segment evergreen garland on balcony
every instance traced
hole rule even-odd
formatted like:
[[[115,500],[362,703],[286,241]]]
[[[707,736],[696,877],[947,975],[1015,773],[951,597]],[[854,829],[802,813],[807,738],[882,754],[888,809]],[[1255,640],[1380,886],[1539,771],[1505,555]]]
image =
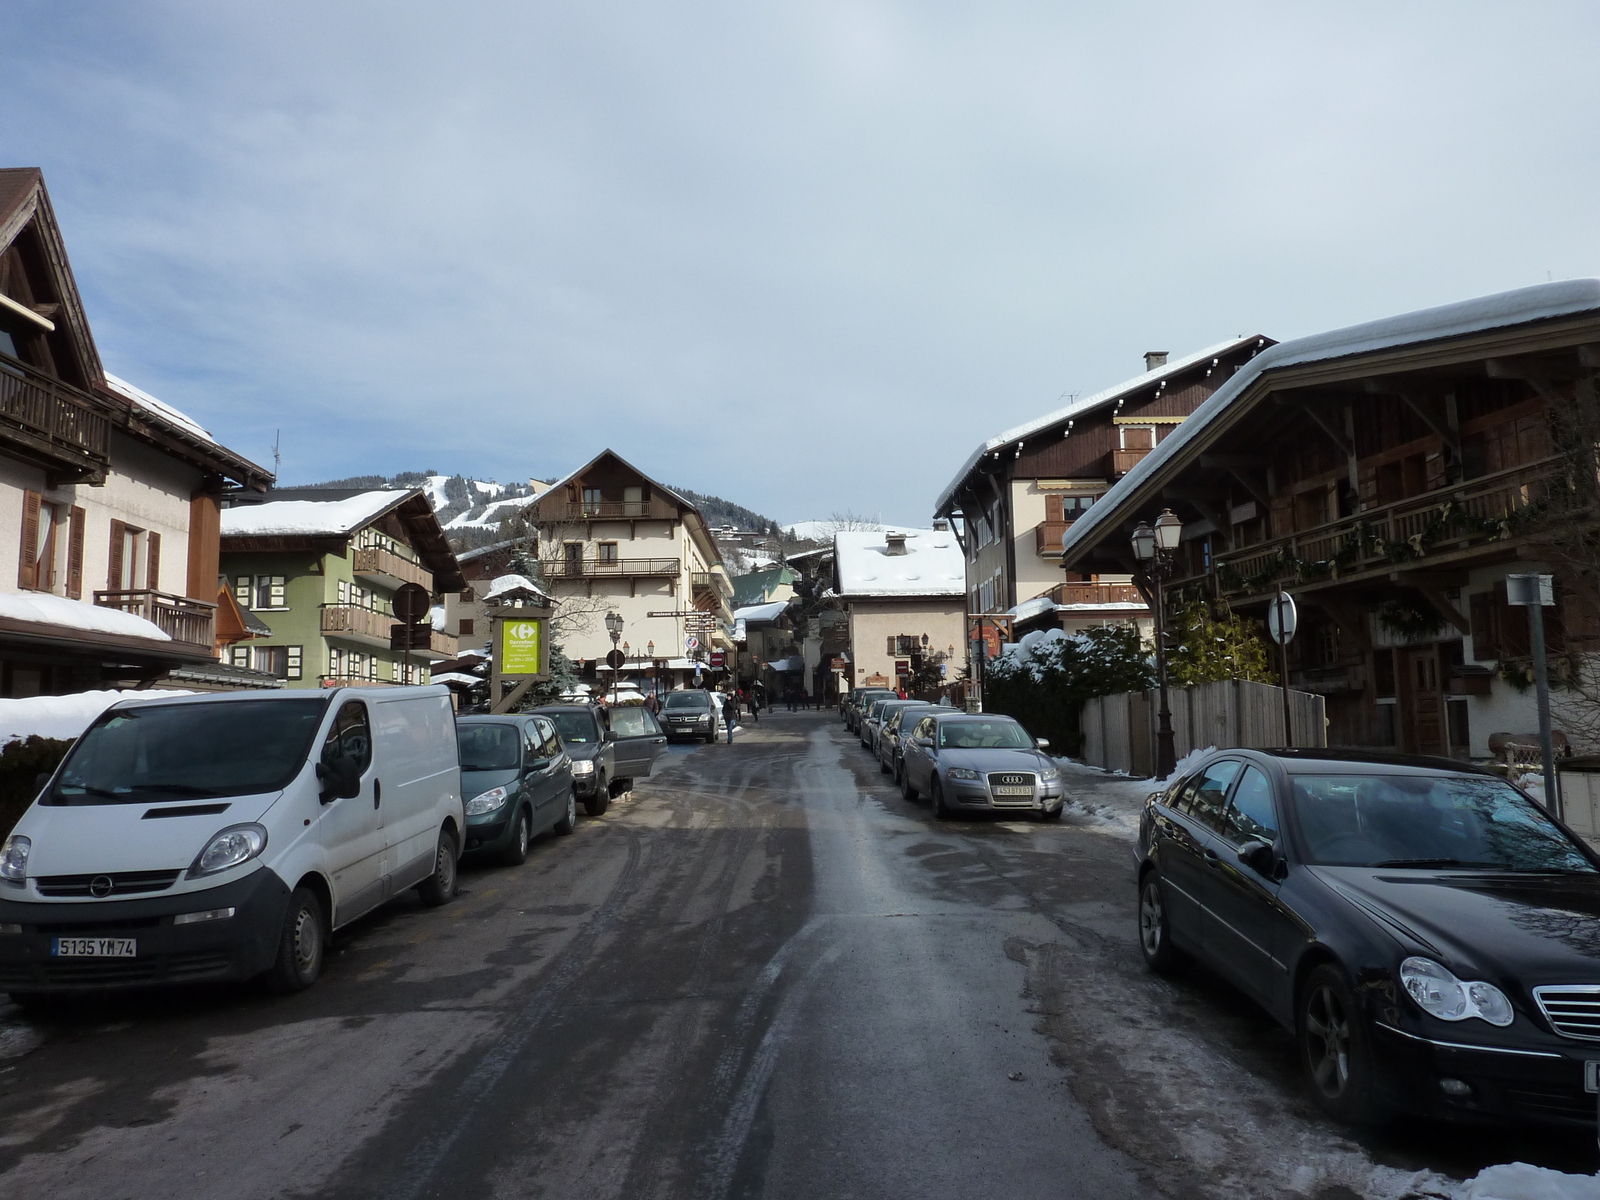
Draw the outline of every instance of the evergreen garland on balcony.
[[[1409,642],[1426,639],[1438,633],[1445,625],[1444,619],[1433,605],[1422,599],[1408,595],[1402,595],[1383,600],[1374,613],[1379,625],[1392,634]]]

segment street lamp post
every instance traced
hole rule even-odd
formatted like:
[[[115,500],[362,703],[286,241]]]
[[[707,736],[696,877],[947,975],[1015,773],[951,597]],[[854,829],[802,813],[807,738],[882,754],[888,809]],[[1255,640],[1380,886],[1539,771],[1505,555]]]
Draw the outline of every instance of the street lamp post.
[[[604,623],[613,645],[613,655],[617,652],[618,647],[624,626],[624,621],[620,614],[614,611],[609,611],[604,619]],[[619,696],[620,666],[613,664],[613,704],[615,705]]]
[[[1172,567],[1172,556],[1181,541],[1182,521],[1168,508],[1158,516],[1154,528],[1142,521],[1131,535],[1134,555],[1152,582],[1154,593],[1156,661],[1159,703],[1157,733],[1157,776],[1164,780],[1174,773],[1176,765],[1175,740],[1169,705],[1164,604],[1164,582]]]

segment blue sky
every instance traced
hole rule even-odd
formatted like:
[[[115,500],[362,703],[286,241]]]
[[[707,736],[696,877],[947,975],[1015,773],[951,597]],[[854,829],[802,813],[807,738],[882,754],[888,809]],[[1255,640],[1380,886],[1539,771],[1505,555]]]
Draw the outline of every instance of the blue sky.
[[[1188,351],[1247,331],[1282,338],[1600,268],[1595,5],[1387,4],[703,3],[213,3],[10,3],[0,49],[0,161],[43,167],[107,367],[197,417],[235,449],[266,463],[281,429],[284,481],[428,468],[504,479],[565,473],[608,444],[659,477],[793,520],[848,510],[916,522],[979,439],[1138,372],[1144,350]]]

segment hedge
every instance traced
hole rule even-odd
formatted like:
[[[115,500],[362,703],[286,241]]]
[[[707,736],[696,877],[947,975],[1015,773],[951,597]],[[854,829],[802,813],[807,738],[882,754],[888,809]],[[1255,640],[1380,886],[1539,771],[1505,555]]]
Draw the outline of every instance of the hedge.
[[[13,740],[0,749],[0,839],[7,835],[38,794],[37,777],[42,773],[53,772],[73,744],[73,739],[54,739],[33,735],[24,739]]]

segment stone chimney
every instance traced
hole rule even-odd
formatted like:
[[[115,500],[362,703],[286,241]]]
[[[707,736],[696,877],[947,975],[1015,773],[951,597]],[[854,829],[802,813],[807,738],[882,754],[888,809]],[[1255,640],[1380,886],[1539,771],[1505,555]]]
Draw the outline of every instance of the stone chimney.
[[[1144,358],[1147,372],[1156,370],[1167,365],[1168,351],[1150,351],[1144,353]]]
[[[886,546],[886,555],[891,556],[903,556],[908,553],[906,544],[907,534],[890,531],[885,534]]]

